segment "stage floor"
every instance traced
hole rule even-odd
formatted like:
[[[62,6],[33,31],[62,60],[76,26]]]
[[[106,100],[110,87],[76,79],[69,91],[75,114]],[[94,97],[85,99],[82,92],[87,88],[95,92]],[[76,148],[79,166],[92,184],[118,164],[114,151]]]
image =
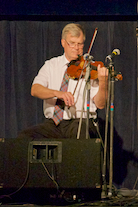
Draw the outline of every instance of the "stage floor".
[[[19,193],[15,196],[6,196],[0,199],[0,206],[3,207],[57,207],[55,206],[62,207],[64,206],[69,207],[87,207],[91,206],[96,207],[108,207],[112,206],[115,207],[122,206],[126,207],[131,206],[138,207],[138,193],[137,191],[133,191],[128,194],[118,194],[111,196],[113,197],[102,199],[104,198],[99,197],[101,191],[97,191],[93,190],[95,191],[87,191],[87,197],[84,191],[80,194],[72,194],[72,192],[67,192],[61,195],[60,193],[60,197],[56,197],[55,194],[50,194],[48,197],[46,193],[41,191],[41,193],[37,191],[32,195],[29,191],[25,192]]]
[[[62,206],[69,207],[112,207],[110,206],[117,207],[122,206],[126,207],[130,206],[134,207],[138,207],[138,198],[128,197],[124,197],[119,199],[117,198],[116,198],[105,200],[97,201],[93,202],[89,201],[87,202],[83,202],[61,203],[62,202],[58,203],[57,201],[56,205],[54,202],[52,203],[40,205],[39,204],[25,203],[18,203],[0,204],[1,207],[64,207]]]

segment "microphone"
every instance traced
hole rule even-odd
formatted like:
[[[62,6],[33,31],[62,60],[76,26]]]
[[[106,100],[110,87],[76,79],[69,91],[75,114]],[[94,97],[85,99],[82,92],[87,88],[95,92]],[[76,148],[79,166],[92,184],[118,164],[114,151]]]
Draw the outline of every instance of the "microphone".
[[[93,56],[92,56],[87,53],[83,55],[84,60],[88,61],[92,61],[93,60]]]
[[[114,58],[114,56],[119,55],[120,55],[120,50],[118,49],[114,49],[111,54],[106,57],[106,59],[112,60],[110,59]]]

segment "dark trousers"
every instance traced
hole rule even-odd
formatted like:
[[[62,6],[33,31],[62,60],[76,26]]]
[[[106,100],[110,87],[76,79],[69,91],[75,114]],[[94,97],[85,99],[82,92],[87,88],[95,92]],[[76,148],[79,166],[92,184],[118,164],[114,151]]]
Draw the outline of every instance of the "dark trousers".
[[[59,139],[62,138],[77,139],[78,128],[80,119],[62,120],[58,126],[56,126],[52,119],[46,119],[43,123],[24,130],[20,133],[19,132],[18,138],[26,138],[32,140],[34,140],[46,138],[55,138]],[[95,126],[94,125],[93,119],[90,119],[89,122],[89,134],[90,138],[94,138],[98,137],[98,134]],[[82,119],[82,123],[81,128],[79,139],[86,139],[86,120],[84,119]]]

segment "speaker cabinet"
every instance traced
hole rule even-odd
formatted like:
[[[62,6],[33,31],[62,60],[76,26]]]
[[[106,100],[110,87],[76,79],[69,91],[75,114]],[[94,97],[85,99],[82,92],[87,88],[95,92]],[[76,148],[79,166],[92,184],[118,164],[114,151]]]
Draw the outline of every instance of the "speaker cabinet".
[[[101,156],[102,154],[101,143],[100,139],[95,138],[86,140],[60,139],[49,139],[34,141],[30,141],[26,138],[22,139],[17,139],[12,138],[8,139],[2,139],[0,142],[0,154],[1,152],[0,161],[0,182],[1,188],[19,188],[22,186],[26,188],[58,188],[56,187],[65,188],[101,188]]]

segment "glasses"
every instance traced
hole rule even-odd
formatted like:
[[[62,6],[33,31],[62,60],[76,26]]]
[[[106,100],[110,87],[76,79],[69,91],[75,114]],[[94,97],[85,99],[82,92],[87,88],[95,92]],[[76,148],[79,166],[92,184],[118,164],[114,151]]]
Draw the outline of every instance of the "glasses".
[[[73,43],[75,42],[71,43],[70,43],[65,40],[69,47],[72,48],[74,48],[77,44],[78,48],[83,48],[84,44],[85,43]]]

